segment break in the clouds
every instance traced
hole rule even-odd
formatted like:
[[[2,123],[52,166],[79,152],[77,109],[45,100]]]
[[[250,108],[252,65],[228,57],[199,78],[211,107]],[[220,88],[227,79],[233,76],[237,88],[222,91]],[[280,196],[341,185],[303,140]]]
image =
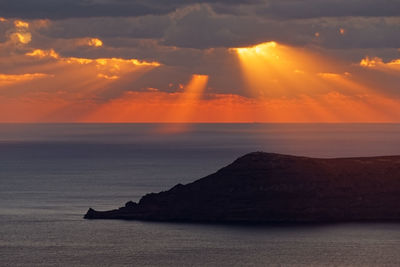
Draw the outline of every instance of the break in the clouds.
[[[217,113],[222,115],[218,120],[254,121],[252,116],[262,121],[264,110],[270,110],[276,117],[268,116],[267,121],[339,121],[368,121],[368,116],[374,121],[396,121],[400,111],[395,108],[399,104],[400,64],[400,2],[396,0],[246,0],[173,0],[169,1],[155,0],[88,0],[84,1],[68,0],[8,1],[0,0],[0,102],[3,114],[19,114],[22,121],[28,112],[10,112],[13,106],[29,109],[30,120],[58,120],[65,121],[90,120],[101,121],[102,115],[113,121],[146,121],[181,120],[207,121],[207,117]],[[34,116],[36,106],[44,107],[49,102],[53,103],[52,108]],[[185,110],[184,114],[197,114],[190,118],[176,112],[163,111],[178,108]],[[227,108],[216,108],[211,105],[223,105]],[[313,114],[309,120],[307,114]]]

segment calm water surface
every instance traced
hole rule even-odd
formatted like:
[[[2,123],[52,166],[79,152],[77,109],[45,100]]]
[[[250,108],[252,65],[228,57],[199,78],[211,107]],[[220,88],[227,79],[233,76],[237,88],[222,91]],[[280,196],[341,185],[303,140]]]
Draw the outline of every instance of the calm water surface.
[[[192,125],[186,128],[156,124],[0,124],[0,266],[133,266],[208,266],[323,265],[371,266],[382,265],[393,266],[400,265],[400,224],[349,224],[306,226],[277,225],[273,226],[235,226],[115,221],[89,221],[81,219],[89,206],[98,209],[108,209],[120,206],[129,200],[137,201],[145,193],[164,190],[178,183],[187,183],[213,172],[245,153],[256,151],[262,151],[324,157],[338,157],[388,155],[400,154],[400,124],[208,124]]]

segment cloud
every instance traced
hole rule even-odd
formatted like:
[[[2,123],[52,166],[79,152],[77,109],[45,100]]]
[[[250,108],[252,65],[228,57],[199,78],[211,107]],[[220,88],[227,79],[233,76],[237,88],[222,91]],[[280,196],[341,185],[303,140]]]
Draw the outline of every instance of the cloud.
[[[98,18],[84,18],[53,21],[46,27],[42,27],[36,31],[40,38],[55,39],[72,39],[92,37],[100,39],[107,44],[107,40],[117,46],[116,40],[123,40],[126,44],[145,39],[154,41],[163,46],[186,48],[205,49],[219,47],[234,47],[247,46],[269,41],[275,41],[297,46],[316,46],[335,49],[350,48],[400,48],[400,20],[395,17],[320,17],[309,19],[298,19],[284,20],[258,14],[254,11],[248,14],[223,14],[216,12],[211,4],[198,4],[184,7],[168,14],[158,16],[154,15],[136,17]]]
[[[210,6],[206,5],[195,5],[178,11],[172,15],[173,20],[167,29],[164,34],[162,43],[166,45],[194,48],[227,47],[236,46],[240,44],[243,45],[251,43],[250,38],[254,42],[257,36],[252,29],[258,26],[255,20],[245,17],[238,17],[219,15],[214,12]]]
[[[103,46],[103,41],[97,38],[84,38],[77,40],[77,45],[80,46],[100,47]]]
[[[395,48],[400,47],[400,21],[396,18],[371,18],[357,17],[335,18],[322,18],[302,20],[276,20],[254,16],[232,15],[223,15],[216,13],[209,5],[196,5],[179,11],[166,31],[163,40],[164,44],[182,47],[200,48],[221,47],[237,47],[269,41],[275,41],[297,46],[314,45],[330,48]]]
[[[10,38],[13,42],[17,43],[26,44],[30,43],[32,39],[32,35],[29,28],[30,28],[30,24],[28,22],[20,20],[16,20],[14,21],[15,31],[10,34]]]
[[[24,82],[47,77],[53,77],[53,75],[46,74],[42,73],[35,73],[15,74],[4,74],[0,73],[0,86]]]
[[[371,58],[367,56],[360,61],[360,65],[361,67],[375,69],[380,71],[396,73],[396,72],[400,72],[400,58],[398,59],[394,59],[388,62],[384,62],[382,58],[376,57]]]
[[[149,96],[162,96],[167,101],[176,98],[193,74],[206,75],[209,79],[202,98],[201,104],[205,111],[209,104],[235,102],[238,107],[244,102],[262,106],[261,102],[254,102],[254,86],[266,98],[264,103],[281,110],[280,105],[291,106],[293,111],[300,112],[302,104],[320,110],[331,120],[336,119],[321,108],[325,102],[329,102],[334,114],[341,111],[334,108],[334,103],[353,103],[361,109],[367,108],[361,102],[373,101],[371,95],[379,99],[399,96],[398,87],[400,80],[398,69],[400,38],[399,1],[345,0],[251,0],[247,1],[231,0],[173,0],[169,1],[153,0],[144,1],[110,0],[42,0],[34,1],[22,0],[8,1],[0,0],[0,71],[2,79],[0,97],[19,97],[34,94],[40,97],[49,96],[46,101],[54,97],[64,106],[73,106],[75,102],[97,105],[101,103],[120,103],[130,105],[120,97],[142,97],[141,93],[147,92]],[[256,52],[264,43],[274,41],[277,49],[275,58],[255,53],[253,56],[240,58],[233,47]],[[248,81],[258,79],[257,86]],[[133,104],[146,108],[133,100]],[[205,118],[198,114],[198,119]]]
[[[66,57],[62,57],[57,53],[53,50],[45,50],[37,49],[24,55],[31,57],[36,57],[41,59],[46,58],[54,59],[58,63],[85,65],[93,65],[99,72],[100,76],[96,75],[99,77],[119,77],[115,75],[110,74],[117,74],[129,72],[132,67],[159,67],[161,64],[157,62],[151,62],[143,61],[136,59],[107,58],[100,58],[92,59],[88,58]]]
[[[16,17],[30,19],[46,18],[54,20],[72,18],[101,17],[129,17],[149,15],[164,15],[172,12],[177,9],[190,5],[197,4],[208,4],[214,7],[219,13],[240,14],[257,14],[266,17],[280,19],[297,19],[327,17],[339,17],[354,16],[375,17],[400,16],[400,3],[396,0],[305,0],[301,1],[295,0],[184,0],[172,0],[168,1],[156,0],[149,0],[145,1],[135,0],[128,1],[124,0],[93,0],[89,1],[69,0],[15,0],[11,1],[5,0],[0,0],[0,16],[7,18]]]
[[[32,26],[29,32],[22,32],[22,27],[12,35],[15,41],[25,44],[35,40],[64,39],[97,38],[103,41],[115,39],[152,39],[165,46],[201,49],[246,46],[268,41],[274,41],[299,46],[315,45],[321,47],[337,49],[344,48],[400,48],[400,2],[396,0],[377,1],[373,0],[308,0],[301,1],[293,0],[250,0],[246,1],[230,0],[205,0],[201,1],[189,0],[173,0],[168,2],[157,0],[142,1],[108,0],[74,1],[68,0],[44,0],[34,1],[22,0],[8,1],[0,0],[0,14],[5,22],[0,22],[0,34],[8,17],[15,17],[24,19],[51,18],[46,27]]]
[[[39,32],[44,35],[55,38],[76,38],[87,37],[89,34],[101,38],[120,37],[143,38],[160,38],[163,36],[164,32],[171,22],[171,18],[168,16],[158,16],[151,15],[147,16],[136,17],[100,18],[81,18],[52,21],[50,27],[46,28],[42,28]]]
[[[153,14],[164,14],[173,11],[175,7],[172,5],[165,5],[147,4],[143,1],[89,1],[67,0],[39,0],[35,1],[25,0],[12,0],[14,1],[1,0],[0,3],[1,16],[8,18],[19,17],[17,18],[36,19],[42,18],[53,19],[78,18],[83,17],[101,17],[110,16],[114,17],[125,16],[135,16]]]
[[[302,19],[328,17],[377,17],[400,16],[400,2],[396,0],[384,0],[380,1],[374,0],[304,0],[300,1],[296,0],[287,0],[283,1],[279,0],[268,0],[265,5],[258,5],[256,12],[257,14],[280,19]]]
[[[167,14],[181,7],[198,3],[204,3],[232,5],[238,5],[255,3],[259,3],[259,0],[171,0],[167,1],[157,0],[133,0],[129,1],[125,0],[88,0],[84,1],[78,0],[38,0],[34,1],[28,0],[15,0],[11,1],[5,0],[0,0],[0,16],[9,18],[43,19],[43,18],[56,20],[60,19],[75,18],[100,17],[130,17],[150,15],[158,15]]]

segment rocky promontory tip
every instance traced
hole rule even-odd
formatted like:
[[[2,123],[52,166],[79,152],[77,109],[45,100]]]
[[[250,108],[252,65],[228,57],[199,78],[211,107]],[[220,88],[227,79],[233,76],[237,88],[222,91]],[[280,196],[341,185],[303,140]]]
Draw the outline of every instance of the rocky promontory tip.
[[[97,211],[90,208],[84,217],[86,219],[118,219],[164,221],[210,222],[262,223],[295,222],[329,222],[352,221],[400,221],[400,156],[322,159],[258,152],[254,152],[241,157],[215,173],[186,185],[179,184],[167,191],[145,195],[137,204],[129,200],[123,208],[107,211]]]

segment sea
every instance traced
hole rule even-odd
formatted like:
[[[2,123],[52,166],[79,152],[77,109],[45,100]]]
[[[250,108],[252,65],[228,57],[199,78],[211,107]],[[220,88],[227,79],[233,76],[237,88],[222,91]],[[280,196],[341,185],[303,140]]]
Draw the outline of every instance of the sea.
[[[260,151],[326,158],[390,155],[400,155],[400,124],[273,124],[251,123],[243,124],[0,124],[0,266],[400,266],[400,223],[356,223],[293,225],[238,225],[171,223],[109,220],[84,220],[83,216],[89,207],[99,210],[107,210],[122,206],[129,200],[138,201],[143,194],[166,190],[178,183],[188,183],[212,173],[232,162],[237,158],[249,152]]]

